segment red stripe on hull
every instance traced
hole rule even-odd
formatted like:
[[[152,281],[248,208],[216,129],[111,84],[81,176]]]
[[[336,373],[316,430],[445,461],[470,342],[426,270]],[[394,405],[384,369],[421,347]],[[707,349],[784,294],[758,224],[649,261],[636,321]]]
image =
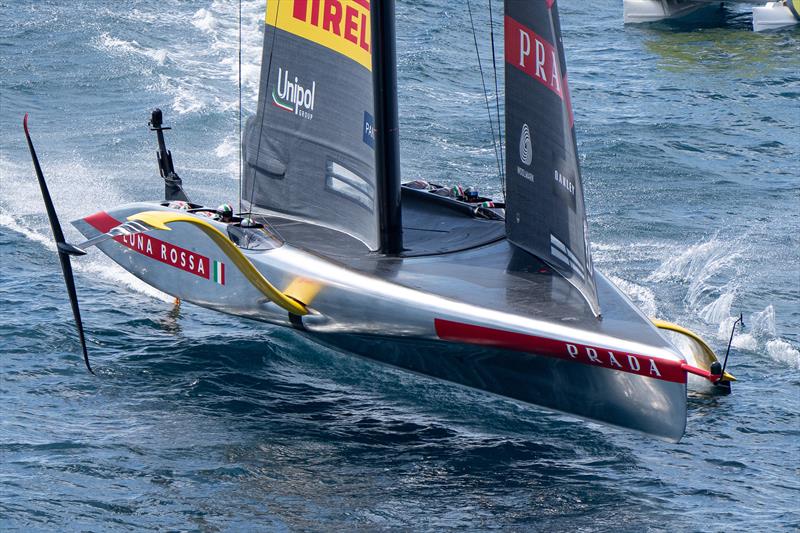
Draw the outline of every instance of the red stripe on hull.
[[[106,233],[115,227],[121,224],[121,222],[116,220],[107,213],[103,211],[101,211],[88,216],[83,220],[102,233]]]
[[[629,353],[625,351],[618,351],[548,338],[440,319],[435,319],[435,328],[438,337],[443,340],[488,346],[577,362],[587,365],[625,372],[670,382],[686,383],[687,375],[682,362]]]
[[[145,234],[134,235],[113,237],[115,241],[143,255],[168,265],[193,274],[205,279],[210,279],[210,258]],[[85,218],[84,221],[99,231],[106,233],[121,223],[105,212],[99,212]]]

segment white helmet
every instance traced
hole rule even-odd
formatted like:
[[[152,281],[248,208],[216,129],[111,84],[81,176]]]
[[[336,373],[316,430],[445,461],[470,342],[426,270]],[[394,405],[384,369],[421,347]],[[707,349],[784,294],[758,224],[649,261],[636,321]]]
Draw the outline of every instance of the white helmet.
[[[186,210],[190,209],[190,206],[188,202],[184,201],[170,201],[167,207],[178,210]]]

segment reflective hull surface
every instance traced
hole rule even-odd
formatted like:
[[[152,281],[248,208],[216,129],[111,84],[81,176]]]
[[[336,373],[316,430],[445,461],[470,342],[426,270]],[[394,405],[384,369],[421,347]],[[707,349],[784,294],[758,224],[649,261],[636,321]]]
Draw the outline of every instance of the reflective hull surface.
[[[189,223],[170,223],[170,231],[158,231],[106,241],[99,246],[110,258],[144,281],[168,294],[210,309],[293,328],[326,345],[395,366],[571,414],[675,440],[681,439],[686,423],[686,374],[681,367],[685,359],[661,336],[653,325],[604,277],[598,274],[598,291],[603,309],[603,320],[596,319],[577,291],[561,278],[503,240],[456,252],[416,257],[392,258],[366,255],[355,258],[325,256],[287,244],[264,250],[242,250],[258,271],[278,289],[294,289],[311,313],[294,317],[262,295],[207,235]],[[73,222],[86,237],[93,237],[140,211],[167,209],[155,204],[131,204]],[[226,224],[213,222],[224,233]]]

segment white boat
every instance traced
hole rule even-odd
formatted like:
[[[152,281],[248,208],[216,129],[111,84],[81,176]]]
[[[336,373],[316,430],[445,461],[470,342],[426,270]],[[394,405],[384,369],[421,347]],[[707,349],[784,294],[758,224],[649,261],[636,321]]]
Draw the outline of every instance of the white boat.
[[[623,0],[623,19],[625,24],[638,23],[649,23],[670,20],[677,20],[685,18],[691,15],[696,15],[699,10],[705,10],[718,9],[722,2],[717,1],[713,2],[705,2],[701,0]]]
[[[692,18],[701,19],[719,9],[725,2],[732,3],[759,3],[751,0],[727,0],[723,2],[719,0],[623,0],[623,19],[625,23],[645,23]],[[762,31],[780,29],[790,27],[800,23],[800,0],[781,0],[768,2],[762,6],[753,6],[753,31]]]
[[[72,222],[89,240],[76,246],[65,242],[29,135],[28,141],[52,225],[88,367],[89,363],[69,259],[95,246],[139,279],[174,297],[214,310],[290,328],[322,344],[408,370],[586,418],[678,441],[685,430],[688,375],[698,375],[727,390],[732,378],[703,342],[685,332],[699,350],[682,354],[658,329],[682,330],[670,324],[654,324],[592,264],[566,67],[556,1],[505,1],[506,191],[505,204],[420,182],[401,185],[400,172],[393,1],[342,1],[341,17],[315,11],[316,2],[268,3],[258,111],[247,123],[244,142],[243,213],[232,217],[215,208],[191,203],[164,144],[161,111],[154,112],[150,122],[159,139],[158,164],[166,183],[165,198],[113,207]]]
[[[782,29],[794,26],[800,23],[800,0],[784,0],[769,2],[762,6],[753,7],[753,27],[754,31],[764,31]]]

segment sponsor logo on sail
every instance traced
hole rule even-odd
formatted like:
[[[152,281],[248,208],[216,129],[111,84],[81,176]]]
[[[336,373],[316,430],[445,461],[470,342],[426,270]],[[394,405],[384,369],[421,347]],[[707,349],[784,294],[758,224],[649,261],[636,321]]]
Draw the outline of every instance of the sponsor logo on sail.
[[[271,1],[267,3],[266,23],[334,51],[360,64],[371,71],[370,0],[293,0],[291,1]]]
[[[560,172],[557,168],[554,172],[554,181],[564,190],[571,196],[574,197],[575,193],[575,185],[573,180]]]
[[[520,158],[523,163],[528,166],[532,163],[532,144],[529,127],[528,127],[527,123],[524,123],[520,135],[520,144],[519,148],[520,152]]]
[[[308,120],[313,119],[313,114],[315,102],[316,81],[312,81],[311,87],[309,88],[301,84],[297,76],[290,78],[289,70],[279,67],[277,84],[273,88],[272,95],[273,105],[285,111],[290,112]]]
[[[566,71],[562,74],[558,47],[531,29],[509,16],[505,16],[505,58],[506,62],[540,83],[561,98],[571,127],[574,123],[574,119]]]
[[[533,159],[533,151],[532,140],[528,124],[524,122],[520,133],[519,150],[520,161],[526,166],[530,166]],[[534,183],[534,174],[517,164],[516,170],[519,176]]]
[[[363,135],[363,142],[369,146],[374,149],[375,140],[375,136],[374,119],[372,115],[366,111],[364,112]]]
[[[557,48],[545,38],[537,34],[531,29],[506,15],[505,22],[506,61],[515,67],[541,83],[563,99],[562,84],[562,79]]]

